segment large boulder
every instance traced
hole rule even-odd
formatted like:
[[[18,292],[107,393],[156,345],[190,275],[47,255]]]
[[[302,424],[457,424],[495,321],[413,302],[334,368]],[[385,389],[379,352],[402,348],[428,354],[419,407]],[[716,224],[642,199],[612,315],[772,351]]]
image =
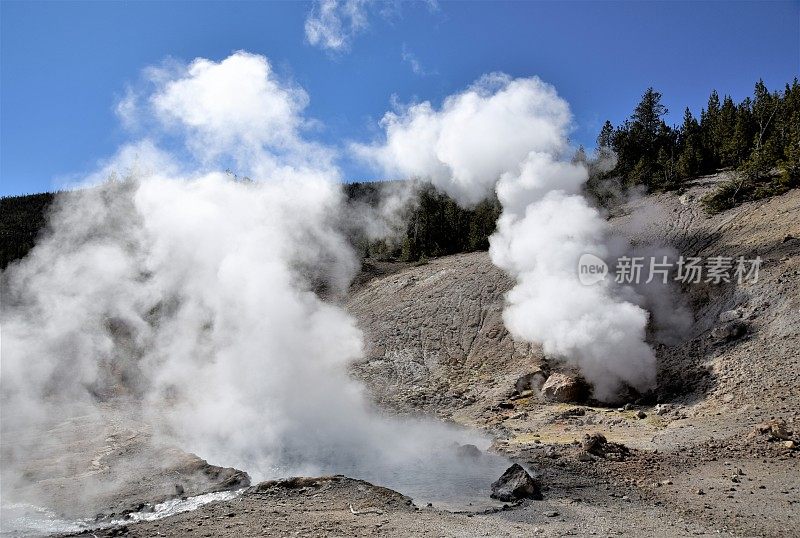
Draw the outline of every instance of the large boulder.
[[[504,502],[509,502],[521,500],[526,498],[540,500],[542,497],[539,485],[522,466],[518,464],[514,464],[506,470],[500,478],[491,485],[491,497]]]
[[[555,402],[568,402],[581,401],[585,396],[586,391],[584,383],[576,377],[561,373],[552,373],[541,387],[541,393],[547,400]]]

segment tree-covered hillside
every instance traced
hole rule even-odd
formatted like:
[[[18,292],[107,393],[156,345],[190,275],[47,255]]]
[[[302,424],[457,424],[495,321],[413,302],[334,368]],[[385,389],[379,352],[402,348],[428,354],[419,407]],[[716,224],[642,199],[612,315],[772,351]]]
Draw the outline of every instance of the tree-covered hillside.
[[[46,212],[55,197],[54,192],[29,195],[0,198],[0,268],[4,269],[11,261],[23,257],[33,246],[40,231],[46,225]]]
[[[404,225],[393,238],[387,240],[369,241],[355,226],[349,234],[355,247],[364,257],[385,260],[416,261],[427,258],[488,248],[488,238],[494,230],[500,207],[496,199],[489,199],[470,209],[462,208],[446,195],[438,192],[429,185],[419,185],[400,216]],[[24,256],[32,248],[41,229],[45,226],[47,210],[54,199],[53,192],[31,195],[0,198],[0,268],[4,268],[11,262]],[[376,182],[372,183],[351,183],[344,186],[346,194],[351,203],[359,203],[376,207],[382,199],[381,189],[393,187],[392,182]]]
[[[386,240],[370,241],[362,234],[357,233],[352,237],[359,251],[367,258],[413,261],[457,253],[488,249],[488,238],[494,232],[495,224],[500,213],[500,206],[495,196],[483,201],[469,209],[462,208],[449,196],[438,191],[427,183],[414,184],[413,194],[407,202],[406,207],[399,216],[402,223],[398,233]],[[391,188],[398,182],[373,182],[369,183],[353,183],[346,185],[345,190],[350,201],[360,201],[375,206],[381,201],[381,189]]]
[[[598,137],[597,144],[600,151],[615,154],[618,161],[614,169],[593,177],[589,188],[596,187],[605,179],[612,177],[620,178],[623,187],[644,186],[650,192],[679,189],[690,179],[725,168],[737,171],[735,179],[723,185],[703,202],[711,212],[720,211],[745,201],[781,193],[800,184],[800,85],[796,79],[781,91],[770,91],[762,81],[755,84],[753,97],[736,104],[730,96],[720,97],[716,90],[712,92],[698,120],[686,107],[682,124],[670,127],[662,120],[668,109],[662,104],[662,94],[652,88],[647,89],[630,117],[616,128],[607,120]]]

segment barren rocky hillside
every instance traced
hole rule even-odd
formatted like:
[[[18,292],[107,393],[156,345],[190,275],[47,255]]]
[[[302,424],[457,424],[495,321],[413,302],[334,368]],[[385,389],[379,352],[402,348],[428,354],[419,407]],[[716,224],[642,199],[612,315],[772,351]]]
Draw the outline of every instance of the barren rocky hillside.
[[[349,298],[348,307],[360,321],[366,337],[365,360],[353,366],[353,373],[369,386],[380,404],[403,411],[420,410],[450,417],[459,410],[483,406],[506,399],[517,378],[529,372],[542,358],[531,345],[512,341],[502,322],[503,295],[512,286],[510,280],[490,262],[487,252],[481,252],[441,258],[367,283]]]
[[[796,191],[768,200],[747,204],[715,216],[707,216],[698,203],[702,194],[722,176],[703,178],[681,196],[672,194],[644,197],[628,204],[611,220],[614,230],[636,245],[673,247],[679,255],[700,257],[725,256],[763,259],[757,283],[683,284],[680,300],[691,307],[694,321],[676,345],[655,344],[660,360],[660,377],[656,400],[690,404],[702,413],[739,413],[743,406],[760,407],[761,414],[791,411],[799,400],[800,296],[800,194]],[[543,368],[561,369],[563,365],[548,359],[536,347],[512,340],[502,323],[503,294],[514,284],[482,252],[445,257],[365,282],[354,291],[346,306],[360,321],[368,342],[364,361],[352,366],[355,375],[366,382],[379,402],[402,411],[425,410],[470,422],[489,407],[508,400],[519,378]],[[732,340],[713,336],[733,321],[746,328],[746,334]]]

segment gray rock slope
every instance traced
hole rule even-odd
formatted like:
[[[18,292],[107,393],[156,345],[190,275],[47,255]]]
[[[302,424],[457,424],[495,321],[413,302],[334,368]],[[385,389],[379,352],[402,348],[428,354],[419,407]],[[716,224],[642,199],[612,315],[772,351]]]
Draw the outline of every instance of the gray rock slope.
[[[683,195],[667,194],[643,197],[628,203],[611,221],[614,231],[645,251],[667,246],[683,256],[760,256],[763,260],[757,283],[690,284],[678,289],[678,300],[690,308],[694,320],[669,346],[652,339],[659,359],[659,386],[656,397],[662,401],[679,401],[717,412],[717,407],[760,407],[762,412],[788,410],[800,402],[800,292],[800,193],[796,190],[768,200],[746,204],[713,217],[705,214],[699,201],[703,194],[726,177],[722,174],[701,179]],[[350,294],[345,305],[358,319],[367,339],[365,358],[351,367],[355,376],[363,381],[379,403],[402,412],[426,411],[472,423],[488,408],[505,400],[514,389],[515,380],[547,363],[539,348],[513,340],[502,324],[503,295],[514,283],[491,263],[487,253],[479,252],[436,259],[417,267],[406,267],[396,273],[367,280]],[[745,331],[734,330],[730,338],[720,337],[730,323],[744,325]]]

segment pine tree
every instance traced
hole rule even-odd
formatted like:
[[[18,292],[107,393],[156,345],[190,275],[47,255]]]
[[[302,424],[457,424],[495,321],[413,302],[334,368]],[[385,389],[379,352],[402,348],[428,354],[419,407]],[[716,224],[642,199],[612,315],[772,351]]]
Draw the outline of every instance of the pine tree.
[[[572,163],[581,163],[587,166],[588,158],[586,152],[583,146],[584,145],[580,145],[571,159]]]
[[[606,120],[597,138],[597,146],[600,148],[611,148],[613,145],[614,132],[614,128],[612,124],[609,120]]]
[[[677,163],[677,175],[682,179],[687,179],[695,177],[701,173],[702,158],[701,149],[700,126],[687,106],[685,110],[683,123],[680,129],[679,140],[680,154]]]
[[[777,157],[778,149],[770,136],[773,121],[780,105],[779,96],[770,94],[763,81],[759,80],[755,85],[752,109],[752,115],[755,128],[755,134],[753,147],[749,157],[742,165],[741,169],[743,182],[748,181],[758,183],[766,176]]]
[[[660,147],[656,163],[657,167],[657,174],[651,181],[651,188],[662,190],[674,189],[677,185],[676,169],[674,156],[672,152],[667,150],[665,146]]]
[[[730,150],[732,161],[732,165],[737,167],[741,165],[750,153],[755,130],[753,124],[750,98],[748,96],[737,108],[736,117],[736,121],[730,145]]]
[[[598,153],[613,151],[617,158],[615,169],[591,172],[586,190],[600,200],[608,199],[603,193],[603,181],[615,180],[622,189],[644,184],[650,191],[679,188],[684,180],[717,170],[721,166],[734,168],[740,173],[710,198],[707,207],[714,211],[719,211],[745,200],[757,199],[783,192],[800,184],[800,84],[796,79],[781,93],[770,93],[762,80],[756,84],[753,98],[745,98],[738,106],[728,94],[721,101],[716,89],[711,92],[707,105],[701,112],[699,123],[686,108],[683,123],[679,128],[670,128],[662,119],[667,111],[661,101],[661,94],[652,88],[648,88],[629,119],[616,128],[607,120],[597,138]],[[776,167],[781,175],[773,174]]]
[[[708,100],[707,108],[701,112],[701,119],[700,123],[703,149],[703,168],[707,171],[715,171],[720,165],[719,152],[716,135],[718,130],[717,126],[719,122],[720,106],[719,96],[716,90],[712,90]]]
[[[640,102],[636,107],[632,116],[632,127],[636,137],[641,145],[644,153],[648,154],[652,157],[655,150],[656,142],[663,123],[662,118],[669,110],[661,103],[662,94],[650,87],[645,92]]]
[[[736,162],[736,148],[734,144],[734,133],[736,125],[736,119],[737,109],[731,97],[726,95],[723,101],[715,128],[714,137],[715,145],[718,154],[720,166],[725,167],[735,166]]]

